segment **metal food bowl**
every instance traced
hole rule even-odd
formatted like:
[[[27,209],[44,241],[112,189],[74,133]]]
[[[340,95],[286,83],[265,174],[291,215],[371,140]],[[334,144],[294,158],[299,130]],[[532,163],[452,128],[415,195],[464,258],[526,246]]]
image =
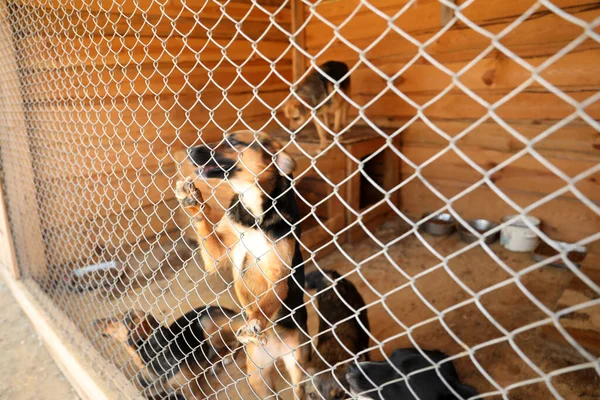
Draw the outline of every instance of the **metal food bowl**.
[[[475,230],[480,234],[484,234],[490,230],[498,226],[498,223],[491,221],[483,219],[473,219],[466,222]],[[473,234],[465,227],[459,224],[458,229],[461,239],[465,242],[470,243],[474,242],[478,240],[478,236]],[[489,244],[493,243],[498,240],[500,232],[498,231],[491,235],[485,237],[485,243]]]
[[[532,253],[533,257],[535,261],[543,261],[558,254],[558,252],[550,245],[542,241]],[[584,246],[577,246],[567,253],[567,258],[577,267],[579,267],[586,257],[587,253],[587,248]],[[568,268],[565,262],[560,258],[549,264],[551,266],[562,268]],[[554,244],[562,250],[566,250],[570,245],[569,243],[558,241],[554,241]]]
[[[445,236],[449,235],[455,231],[456,227],[456,220],[451,214],[447,213],[442,213],[433,217],[419,226],[424,231],[434,236]],[[426,218],[429,214],[424,214],[422,218]]]

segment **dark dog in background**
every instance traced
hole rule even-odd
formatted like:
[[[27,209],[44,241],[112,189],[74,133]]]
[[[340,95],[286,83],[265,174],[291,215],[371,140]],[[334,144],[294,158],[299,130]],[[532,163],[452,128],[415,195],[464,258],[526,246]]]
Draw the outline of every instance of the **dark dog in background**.
[[[360,399],[387,400],[442,400],[467,399],[478,394],[476,390],[460,381],[454,365],[450,362],[446,362],[440,365],[439,373],[459,397],[457,397],[441,379],[435,369],[431,369],[411,375],[408,379],[408,384],[394,369],[395,366],[403,375],[433,366],[417,349],[411,348],[405,349],[398,349],[393,352],[390,359],[394,366],[390,365],[387,361],[379,362],[363,362],[349,367],[346,376],[352,395]],[[445,354],[439,351],[423,351],[434,363],[438,363],[448,358]],[[413,390],[414,394],[409,390],[408,385]]]
[[[348,388],[345,376],[346,370],[350,364],[354,362],[353,357],[368,348],[369,342],[369,324],[366,310],[360,311],[356,317],[356,310],[364,308],[365,302],[354,285],[346,279],[341,279],[340,274],[332,270],[322,271],[318,270],[306,275],[306,290],[316,289],[318,293],[316,297],[318,306],[319,322],[319,333],[316,349],[312,354],[307,370],[312,379],[304,383],[305,399],[322,399],[329,400],[346,399]],[[358,360],[368,360],[368,354],[362,353]],[[332,368],[336,363],[346,363]]]
[[[227,134],[221,142],[211,147],[203,145],[189,149],[189,159],[197,169],[197,174],[206,179],[227,180],[235,193],[225,215],[219,221],[214,217],[210,208],[203,200],[201,192],[194,186],[192,178],[177,182],[176,195],[185,211],[192,216],[194,228],[197,234],[205,269],[210,273],[222,268],[230,268],[234,278],[233,286],[238,300],[247,318],[247,324],[241,328],[237,337],[246,347],[247,359],[246,366],[249,382],[256,394],[263,399],[274,394],[272,376],[276,369],[274,361],[282,358],[295,388],[296,396],[300,399],[304,374],[302,367],[309,355],[306,335],[307,317],[303,299],[304,271],[302,256],[296,237],[300,237],[299,221],[300,215],[291,183],[295,162],[282,148],[280,144],[264,133],[248,131],[238,131]]]
[[[295,97],[286,102],[283,109],[285,117],[289,119],[291,128],[295,130],[304,124],[311,116],[311,108],[315,110],[317,118],[322,122],[325,127],[329,127],[329,115],[334,114],[333,132],[338,133],[347,122],[347,115],[349,104],[337,91],[330,96],[335,89],[334,85],[327,77],[331,78],[335,82],[339,82],[341,91],[349,96],[350,90],[350,77],[348,76],[349,68],[345,63],[336,61],[329,61],[319,66],[324,75],[317,70],[308,75],[297,88],[296,94],[301,100]],[[314,123],[320,139],[320,151],[327,147],[327,133],[325,129],[316,119]]]
[[[227,363],[225,358],[239,345],[234,333],[245,323],[240,315],[230,310],[207,306],[192,310],[180,317],[167,327],[162,325],[151,315],[138,310],[130,310],[121,319],[109,318],[95,321],[95,325],[104,336],[112,337],[123,345],[132,358],[132,362],[138,370],[141,384],[146,387],[146,395],[150,398],[162,398],[168,394],[173,398],[181,398],[180,394],[189,399],[196,398],[195,393],[197,389],[196,378],[220,362]]]

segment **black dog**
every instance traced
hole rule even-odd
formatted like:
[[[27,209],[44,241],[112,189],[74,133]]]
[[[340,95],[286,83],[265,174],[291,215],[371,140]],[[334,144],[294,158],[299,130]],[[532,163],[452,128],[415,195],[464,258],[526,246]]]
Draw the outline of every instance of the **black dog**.
[[[439,372],[446,382],[445,384],[433,368],[410,376],[407,381],[401,377],[388,362],[362,362],[357,365],[350,366],[346,375],[352,394],[360,399],[389,400],[442,400],[467,399],[478,394],[476,390],[460,381],[455,368],[451,362],[447,362],[440,365]],[[430,362],[422,356],[418,350],[410,348],[396,350],[392,353],[391,360],[397,370],[405,375],[433,366]],[[445,354],[439,351],[424,351],[433,362],[437,363],[447,358]],[[448,385],[452,388],[459,398],[451,391]]]

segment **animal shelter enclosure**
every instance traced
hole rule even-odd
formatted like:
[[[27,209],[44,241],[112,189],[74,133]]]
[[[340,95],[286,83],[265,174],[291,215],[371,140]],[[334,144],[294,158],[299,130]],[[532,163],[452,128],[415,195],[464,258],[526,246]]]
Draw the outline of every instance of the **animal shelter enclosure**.
[[[383,391],[402,385],[420,400],[417,376],[425,374],[458,399],[592,399],[600,397],[600,1],[583,0],[1,0],[0,5],[0,262],[21,288],[48,346],[83,398],[246,399],[273,398],[395,398]],[[266,294],[243,288],[252,267],[273,291],[285,282],[287,295],[300,294],[299,306],[289,307],[278,291],[279,309],[300,320],[305,306],[307,323],[285,328],[299,339],[292,344],[276,330],[291,318],[266,318],[268,325],[246,344],[236,322],[248,333],[250,307]],[[366,359],[392,366],[395,377],[362,394],[344,379]],[[414,348],[427,365],[411,372],[394,363],[393,350]],[[270,355],[264,365],[251,362],[262,341],[279,343],[292,357]],[[354,323],[368,339],[367,348],[349,351],[344,323]],[[322,325],[325,302],[318,302],[320,293],[332,295],[331,308],[350,310],[346,318]],[[346,352],[344,359],[324,360],[317,348],[326,336]],[[325,288],[304,286],[304,274],[328,270]],[[272,217],[288,229],[274,240],[265,229]],[[363,304],[356,308],[340,290],[347,281]],[[443,370],[455,367],[454,379],[474,391],[464,397]],[[312,76],[324,94],[316,100],[304,96]],[[265,258],[288,272],[272,280]],[[336,397],[317,388],[327,372]],[[139,349],[162,332],[151,357]],[[220,229],[229,224],[238,239],[224,242]],[[345,64],[337,78],[327,71],[332,61]],[[293,103],[302,117],[288,117],[284,108]],[[243,233],[236,225],[241,212],[247,220]],[[246,248],[241,262],[235,261],[235,248]],[[200,148],[208,158],[198,163]],[[208,245],[222,250],[217,258]]]

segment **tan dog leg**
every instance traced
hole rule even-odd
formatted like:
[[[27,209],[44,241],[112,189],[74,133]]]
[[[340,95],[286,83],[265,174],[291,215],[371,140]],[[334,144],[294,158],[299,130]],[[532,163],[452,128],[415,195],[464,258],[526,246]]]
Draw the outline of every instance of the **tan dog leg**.
[[[347,126],[348,121],[347,120],[348,115],[347,117],[349,107],[349,103],[345,101],[344,101],[341,107],[341,123],[343,126]]]
[[[249,344],[246,347],[247,354],[246,363],[246,371],[249,383],[252,389],[258,398],[263,399],[274,395],[272,376],[275,365],[273,358],[264,350],[259,345]]]
[[[328,143],[328,138],[327,136],[328,134],[324,127],[317,121],[315,120],[314,122],[315,124],[318,135],[319,135],[320,143],[318,151],[322,151],[327,147]],[[328,117],[326,113],[323,113],[319,115],[323,118],[321,120],[326,127],[329,127],[328,121]]]
[[[343,116],[343,106],[336,108],[334,112],[334,123],[333,130],[335,133],[339,133],[341,129],[342,122]]]
[[[205,206],[203,213],[202,208],[204,201],[200,190],[195,187],[193,177],[186,177],[185,180],[176,182],[175,195],[181,205],[193,218],[193,223],[200,246],[201,254],[206,271],[210,273],[216,272],[217,265],[217,261],[222,259],[226,251],[224,239],[216,232],[212,223],[207,220],[210,216],[211,211],[209,206]]]
[[[296,348],[292,353],[283,356],[283,360],[286,368],[290,376],[292,383],[295,387],[294,390],[295,398],[302,400],[304,397],[304,387],[301,383],[303,380],[305,375],[302,368],[307,365],[308,357],[308,346],[302,346],[301,348],[297,348],[300,344],[300,340],[293,340]],[[286,339],[286,344],[291,345],[291,343]]]

